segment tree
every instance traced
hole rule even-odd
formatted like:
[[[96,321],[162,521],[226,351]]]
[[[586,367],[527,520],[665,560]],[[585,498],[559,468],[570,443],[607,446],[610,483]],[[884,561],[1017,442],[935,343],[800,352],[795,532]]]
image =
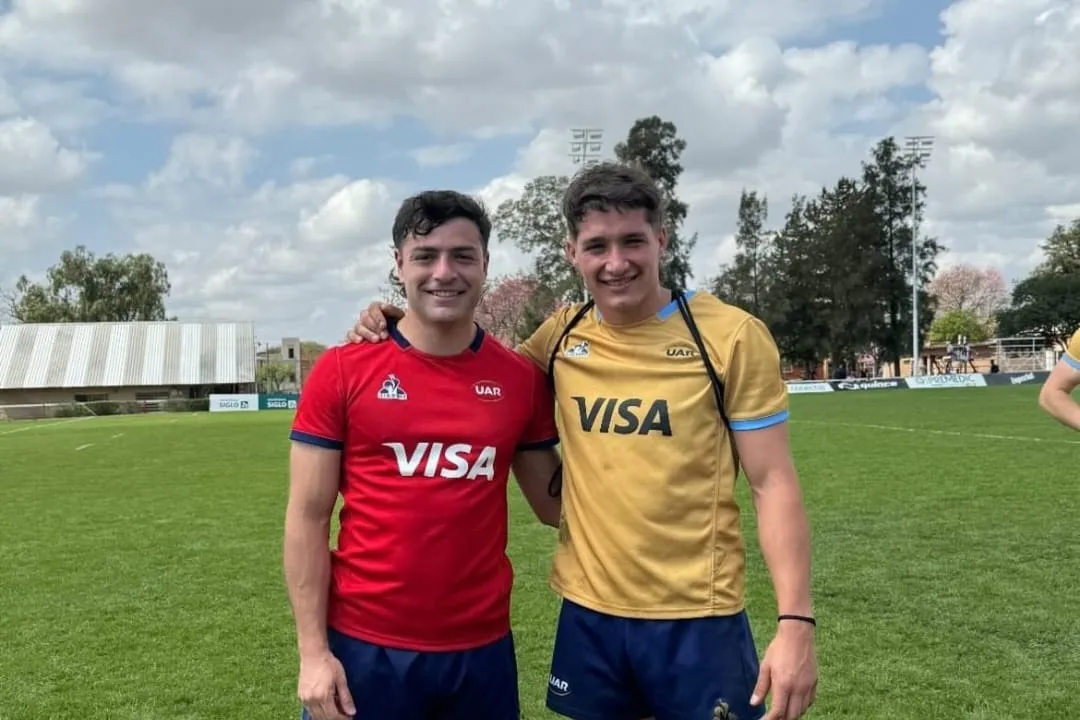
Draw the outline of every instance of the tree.
[[[937,274],[929,285],[929,293],[935,300],[938,312],[947,313],[967,313],[982,323],[993,318],[997,312],[1008,306],[1008,293],[1004,278],[998,270],[989,268],[978,268],[968,263],[948,268]]]
[[[808,217],[808,202],[804,196],[794,196],[783,228],[773,238],[772,266],[777,277],[770,300],[772,308],[770,326],[782,357],[805,368],[807,377],[812,377],[819,362],[827,351],[826,342],[828,330],[825,312],[824,289],[827,280],[820,252],[821,248]]]
[[[863,163],[862,182],[873,197],[879,230],[877,253],[882,260],[881,275],[877,277],[875,284],[881,298],[885,320],[879,327],[875,344],[881,348],[883,359],[893,362],[895,374],[900,375],[900,359],[905,350],[914,352],[909,344],[911,336],[912,254],[915,250],[912,231],[924,208],[925,186],[918,182],[912,191],[911,174],[915,160],[904,155],[892,136],[879,142],[872,151],[872,161]],[[919,237],[917,259],[919,287],[924,288],[936,269],[936,258],[943,248],[934,238]],[[919,333],[922,337],[932,324],[933,314],[927,291],[921,289],[918,296],[919,310]]]
[[[967,337],[969,342],[981,342],[987,339],[990,334],[986,319],[980,317],[970,310],[958,309],[952,309],[936,317],[930,331],[929,337],[932,342],[941,343],[956,342],[957,337],[962,336]]]
[[[1053,342],[1064,344],[1080,325],[1080,272],[1064,273],[1054,273],[1036,272],[1016,285],[1012,294],[1012,306],[1000,312],[997,319],[1000,335],[1037,335]]]
[[[1041,246],[1045,259],[1037,268],[1035,273],[1044,274],[1067,274],[1080,272],[1080,218],[1077,218],[1067,227],[1059,224],[1050,236]]]
[[[113,254],[97,257],[81,245],[62,253],[58,263],[49,268],[43,282],[34,282],[24,275],[17,280],[13,291],[4,295],[7,314],[18,323],[75,322],[121,322],[167,320],[164,301],[172,291],[165,266],[148,254],[142,253],[119,256]]]
[[[768,265],[771,235],[766,228],[768,216],[768,202],[766,196],[760,196],[754,191],[748,192],[743,188],[740,199],[735,240],[737,250],[732,264],[721,268],[721,274],[711,282],[713,293],[730,303],[744,309],[758,317],[763,317],[767,291]]]
[[[523,273],[519,273],[496,279],[485,293],[477,310],[477,321],[481,327],[507,345],[514,346],[523,339],[522,330],[522,322],[530,300],[538,285],[536,279]]]
[[[578,302],[585,300],[584,283],[564,254],[568,233],[562,213],[562,201],[569,184],[568,176],[540,176],[529,182],[520,198],[503,202],[496,211],[493,223],[500,243],[510,239],[521,251],[534,256],[532,276],[559,301]]]
[[[285,382],[290,380],[294,370],[290,364],[279,360],[274,359],[262,362],[257,368],[256,379],[258,385],[263,391],[272,393],[279,392],[281,387]]]
[[[878,340],[883,322],[883,302],[874,281],[887,274],[884,259],[878,251],[880,242],[880,226],[873,193],[855,179],[842,177],[831,190],[823,190],[816,202],[809,205],[807,214],[814,226],[820,265],[818,292],[824,300],[822,311],[827,328],[829,354],[834,366],[853,365],[857,356],[867,354],[877,357],[881,354]]]
[[[682,227],[688,212],[688,206],[677,198],[676,187],[683,168],[679,160],[687,145],[686,141],[678,137],[676,125],[655,115],[637,120],[630,129],[626,140],[617,144],[614,149],[615,155],[621,162],[638,165],[647,172],[658,185],[666,201],[666,224],[668,232],[668,247],[661,268],[661,282],[670,287],[686,288],[693,274],[690,264],[690,257],[697,241],[697,234],[688,238],[682,236]]]
[[[518,334],[521,339],[525,339],[529,337],[556,311],[569,304],[565,301],[559,300],[549,288],[541,284],[537,284],[525,306],[518,327]]]

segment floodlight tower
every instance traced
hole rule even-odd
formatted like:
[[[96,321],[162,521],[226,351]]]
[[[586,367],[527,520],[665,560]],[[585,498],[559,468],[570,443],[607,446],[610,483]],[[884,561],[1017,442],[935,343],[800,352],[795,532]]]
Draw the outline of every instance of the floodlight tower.
[[[920,361],[919,320],[918,304],[919,298],[919,270],[918,239],[919,222],[917,208],[917,169],[921,168],[930,159],[934,140],[933,136],[906,136],[906,154],[910,162],[912,213],[912,336],[913,341],[912,376],[918,376]]]
[[[580,164],[586,167],[596,164],[602,158],[603,136],[603,130],[598,128],[572,128],[571,132],[570,149],[570,157],[575,164]]]
[[[602,159],[603,137],[603,130],[599,128],[571,128],[570,157],[574,165],[580,165],[587,167],[594,165]],[[589,293],[582,280],[582,289],[584,298],[589,301]]]

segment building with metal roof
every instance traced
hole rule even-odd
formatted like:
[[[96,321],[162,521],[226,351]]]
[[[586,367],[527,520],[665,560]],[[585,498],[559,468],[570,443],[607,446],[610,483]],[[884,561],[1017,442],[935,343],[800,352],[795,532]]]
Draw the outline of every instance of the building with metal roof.
[[[245,392],[256,383],[256,343],[253,322],[113,322],[103,323],[14,324],[0,326],[0,405],[102,401],[119,402],[204,397],[211,392]]]

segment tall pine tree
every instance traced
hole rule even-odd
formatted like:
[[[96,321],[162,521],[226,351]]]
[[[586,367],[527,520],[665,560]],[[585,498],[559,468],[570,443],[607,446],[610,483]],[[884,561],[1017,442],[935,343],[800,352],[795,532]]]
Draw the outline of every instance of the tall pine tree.
[[[759,196],[756,191],[743,190],[740,199],[735,239],[736,253],[732,264],[722,268],[720,275],[711,282],[713,293],[731,303],[767,321],[767,314],[769,283],[769,264],[771,233],[767,230],[768,214],[768,199],[763,195]]]
[[[912,182],[912,168],[916,161],[905,154],[891,136],[879,142],[872,151],[872,161],[863,163],[862,181],[867,191],[871,193],[878,226],[878,252],[882,271],[876,283],[883,307],[885,321],[880,327],[876,340],[884,359],[893,363],[895,373],[900,374],[900,358],[911,351],[912,252],[917,244],[918,284],[922,289],[919,294],[919,315],[920,337],[925,337],[933,321],[932,309],[926,287],[936,268],[936,258],[944,248],[934,239],[920,235],[916,244],[912,242],[912,223],[920,218],[924,209],[925,186],[917,182],[913,193]]]
[[[814,377],[819,362],[827,352],[828,322],[826,298],[828,279],[821,246],[815,231],[812,218],[818,214],[816,205],[802,196],[794,196],[783,227],[773,238],[771,260],[772,283],[770,297],[770,328],[783,358],[803,368],[804,377]]]

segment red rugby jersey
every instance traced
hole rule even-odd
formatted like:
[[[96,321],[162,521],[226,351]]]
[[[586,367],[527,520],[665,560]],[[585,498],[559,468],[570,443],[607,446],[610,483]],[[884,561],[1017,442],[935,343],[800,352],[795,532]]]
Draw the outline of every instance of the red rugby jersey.
[[[517,450],[550,447],[557,443],[553,401],[542,373],[533,363],[479,331],[467,351],[454,357],[432,357],[415,349],[393,328],[390,342],[341,345],[330,348],[318,359],[305,381],[290,435],[291,440],[342,451],[340,532],[333,558],[327,622],[338,631],[378,645],[415,650],[460,650],[487,644],[509,632],[513,572],[507,554],[507,483],[512,457]]]

